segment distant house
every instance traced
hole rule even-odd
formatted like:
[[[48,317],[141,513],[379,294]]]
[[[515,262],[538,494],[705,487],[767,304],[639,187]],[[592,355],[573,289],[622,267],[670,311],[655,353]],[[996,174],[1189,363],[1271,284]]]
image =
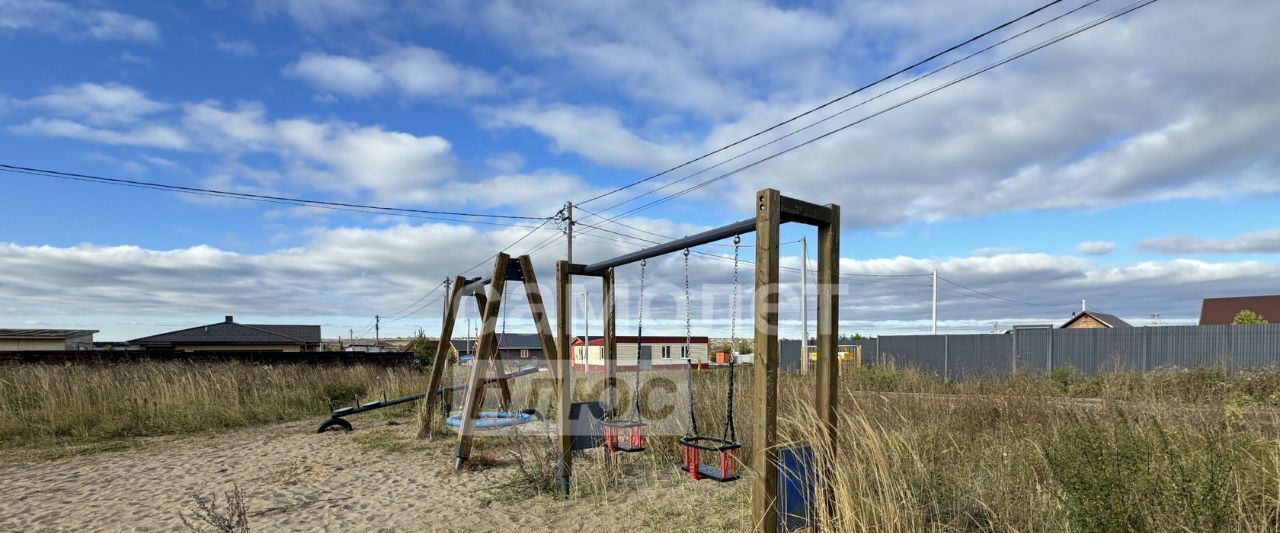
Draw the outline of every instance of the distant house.
[[[1267,295],[1263,296],[1256,296],[1209,298],[1203,299],[1199,325],[1228,325],[1232,323],[1235,316],[1242,310],[1250,310],[1260,315],[1271,323],[1280,323],[1280,295]]]
[[[690,361],[705,364],[709,363],[709,338],[704,336],[689,337],[689,353],[685,352],[686,336],[643,336],[637,346],[637,336],[619,336],[615,338],[617,349],[617,367],[619,371],[635,369],[638,365],[640,369],[682,368]],[[589,343],[580,337],[574,337],[571,343],[574,369],[585,371],[596,371],[605,369],[605,362],[603,358],[603,339],[598,337],[590,338]]]
[[[93,350],[93,336],[98,330],[35,329],[34,329],[0,329],[0,351],[53,351],[76,350]]]
[[[317,325],[261,325],[241,324],[234,321],[233,316],[226,316],[223,322],[206,325],[130,340],[128,344],[152,350],[205,351],[281,351],[285,352],[318,351],[321,345],[321,328]]]
[[[1059,328],[1064,329],[1110,328],[1129,328],[1133,326],[1112,314],[1103,313],[1094,311],[1083,311],[1073,315],[1069,320]]]
[[[523,365],[531,365],[546,366],[539,336],[533,333],[497,333],[500,357],[505,361]],[[469,360],[477,346],[477,340],[469,338],[452,339],[451,343],[460,360]]]

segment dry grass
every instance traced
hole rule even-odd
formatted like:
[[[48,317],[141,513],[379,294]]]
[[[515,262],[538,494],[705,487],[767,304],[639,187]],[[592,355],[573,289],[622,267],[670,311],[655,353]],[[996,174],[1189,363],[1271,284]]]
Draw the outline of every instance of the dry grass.
[[[233,363],[178,363],[174,362],[92,366],[0,365],[0,447],[68,446],[106,443],[141,437],[214,431],[257,424],[324,416],[333,406],[350,405],[358,395],[365,399],[380,395],[384,387],[389,397],[410,393],[421,387],[421,374],[410,368],[388,368],[365,366],[321,366],[299,365],[263,366]]]
[[[824,528],[846,531],[1274,531],[1280,529],[1280,425],[1280,372],[1225,373],[1215,369],[1121,372],[1094,378],[1060,370],[1052,375],[950,382],[910,369],[879,367],[847,371],[841,378],[840,430],[834,450],[822,443],[812,408],[812,389],[805,376],[783,375],[780,392],[782,441],[813,444],[824,490],[817,499]],[[385,385],[390,396],[418,392],[425,377],[413,369],[167,363],[88,367],[0,366],[0,446],[87,444],[104,447],[125,438],[197,432],[324,415],[332,404],[349,404],[355,394],[374,396]],[[679,516],[716,509],[723,529],[749,529],[749,485],[675,482],[688,505],[660,505],[635,498],[637,487],[673,483],[678,454],[674,436],[687,431],[684,374],[670,371],[646,376],[668,382],[654,388],[675,402],[672,414],[644,413],[653,424],[645,453],[611,458],[594,451],[576,455],[572,499],[642,507],[638,528],[661,528],[682,522]],[[531,494],[556,491],[554,445],[548,437],[479,438],[471,461],[511,465],[512,477],[502,490]],[[695,407],[701,432],[719,435],[723,421],[724,371],[697,374]],[[514,381],[513,409],[537,408],[550,418],[555,416],[544,377]],[[746,465],[752,420],[750,368],[740,368],[736,419]],[[361,447],[370,453],[396,453],[422,446],[375,429],[362,438]],[[575,399],[598,398],[599,374],[579,374]],[[406,418],[412,406],[390,413],[361,416]],[[437,438],[425,445],[449,446],[453,438]],[[626,388],[619,403],[630,405]]]

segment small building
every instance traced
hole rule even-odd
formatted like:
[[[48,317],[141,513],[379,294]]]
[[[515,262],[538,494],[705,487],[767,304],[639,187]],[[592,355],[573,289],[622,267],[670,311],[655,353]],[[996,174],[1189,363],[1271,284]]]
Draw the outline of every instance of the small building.
[[[525,366],[529,365],[546,366],[539,335],[532,333],[497,333],[499,354],[504,361]],[[451,343],[460,361],[467,361],[471,359],[472,353],[477,347],[477,340],[472,338],[464,338],[460,339],[452,339]]]
[[[1075,314],[1065,323],[1059,329],[1117,328],[1129,328],[1133,326],[1119,318],[1111,314],[1085,310]]]
[[[288,352],[319,351],[321,344],[321,327],[317,325],[274,325],[242,324],[235,322],[233,316],[229,315],[221,322],[135,339],[128,341],[131,346],[139,346],[148,350],[200,351],[277,351]]]
[[[94,349],[93,335],[99,330],[36,329],[0,329],[0,351],[47,351],[90,350]]]
[[[691,361],[695,364],[709,364],[709,338],[705,336],[689,337],[688,353],[686,350],[686,336],[643,336],[638,345],[636,336],[619,336],[615,339],[617,350],[617,367],[618,371],[639,369],[643,370],[669,368],[682,368]],[[581,371],[602,371],[605,367],[603,356],[603,338],[591,338],[588,343],[582,337],[574,337],[571,343],[574,369]]]
[[[1203,300],[1200,316],[1199,325],[1230,325],[1238,313],[1243,310],[1250,310],[1260,315],[1270,323],[1280,323],[1280,295],[1208,298]]]

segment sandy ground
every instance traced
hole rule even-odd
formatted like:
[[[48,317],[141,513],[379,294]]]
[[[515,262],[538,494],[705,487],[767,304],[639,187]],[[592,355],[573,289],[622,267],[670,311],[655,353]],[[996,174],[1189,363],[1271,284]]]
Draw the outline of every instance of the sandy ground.
[[[740,491],[744,488],[680,479],[677,475],[616,494],[568,500],[544,496],[521,498],[512,494],[515,466],[505,465],[460,473],[449,471],[451,443],[442,439],[422,446],[409,438],[413,427],[407,418],[392,426],[382,419],[355,420],[356,432],[311,433],[318,421],[297,422],[242,430],[216,436],[158,440],[134,449],[46,461],[6,459],[0,470],[0,531],[185,531],[178,513],[194,510],[193,495],[213,496],[238,485],[248,506],[250,527],[256,531],[611,531],[626,529],[644,531],[704,531],[740,527],[741,519],[697,511],[697,501],[733,499],[727,491]],[[377,432],[408,442],[403,451],[376,450],[361,444],[358,436]]]

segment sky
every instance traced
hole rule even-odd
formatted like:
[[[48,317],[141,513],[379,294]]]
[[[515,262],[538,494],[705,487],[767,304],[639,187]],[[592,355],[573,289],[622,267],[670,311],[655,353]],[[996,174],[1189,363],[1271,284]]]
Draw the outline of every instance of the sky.
[[[225,199],[0,171],[0,327],[97,329],[99,340],[124,340],[235,317],[241,322],[322,324],[324,336],[371,336],[375,314],[383,337],[438,331],[444,278],[481,275],[496,252],[531,253],[550,301],[555,262],[566,254],[560,222],[532,228],[561,209],[707,154],[863,86],[1040,6],[1040,2],[918,0],[790,2],[730,1],[401,2],[390,0],[209,0],[202,2],[0,1],[0,163],[129,180],[324,201],[536,219],[394,216]],[[933,270],[938,270],[939,332],[968,333],[1033,323],[1062,323],[1082,306],[1119,315],[1135,325],[1195,323],[1204,297],[1279,293],[1280,101],[1274,97],[1280,82],[1280,2],[1162,0],[1068,38],[1048,41],[1130,5],[1117,0],[1064,0],[940,58],[724,151],[576,209],[574,261],[590,262],[752,216],[754,191],[773,187],[790,197],[842,206],[840,332],[878,335],[929,332]],[[733,245],[726,241],[698,248],[689,265],[694,334],[749,336],[751,265],[742,262],[737,321],[733,321]],[[647,264],[644,311],[646,333],[685,331],[684,257],[677,254]],[[781,317],[784,337],[800,332],[800,238],[807,238],[811,266],[817,242],[812,227],[783,227]],[[619,268],[619,330],[635,328],[640,266]],[[576,283],[575,331],[600,329],[599,282]],[[511,330],[529,330],[527,307],[508,305]],[[653,205],[649,203],[721,175],[719,179]],[[752,235],[745,235],[741,257],[752,260]]]

